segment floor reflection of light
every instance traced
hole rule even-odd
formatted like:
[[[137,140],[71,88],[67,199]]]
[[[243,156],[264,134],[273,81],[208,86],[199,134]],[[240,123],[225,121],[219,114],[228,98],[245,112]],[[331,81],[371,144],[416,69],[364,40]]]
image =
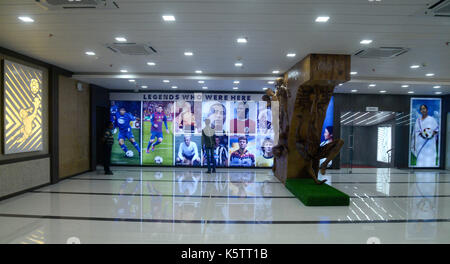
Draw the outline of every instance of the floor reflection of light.
[[[368,219],[366,220],[371,220],[369,216],[354,202],[352,200],[352,204]]]

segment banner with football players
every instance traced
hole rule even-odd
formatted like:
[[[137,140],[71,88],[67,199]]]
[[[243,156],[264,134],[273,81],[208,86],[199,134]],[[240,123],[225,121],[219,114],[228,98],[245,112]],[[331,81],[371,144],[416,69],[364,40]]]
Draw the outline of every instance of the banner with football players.
[[[214,140],[213,154],[217,167],[273,167],[273,156],[272,149],[276,144],[273,123],[278,115],[272,112],[272,106],[261,100],[263,94],[171,93],[111,93],[111,120],[114,124],[115,143],[113,147],[111,164],[170,166],[207,166],[206,149],[202,143],[201,136],[207,119],[215,133]]]

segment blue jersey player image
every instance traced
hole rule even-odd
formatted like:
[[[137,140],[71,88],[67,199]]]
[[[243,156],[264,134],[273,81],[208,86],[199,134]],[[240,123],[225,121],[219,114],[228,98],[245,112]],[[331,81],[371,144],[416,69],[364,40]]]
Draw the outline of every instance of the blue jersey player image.
[[[139,157],[140,155],[140,150],[139,146],[135,140],[131,128],[130,123],[131,121],[135,121],[137,120],[135,116],[134,116],[130,113],[126,112],[125,108],[121,107],[119,112],[116,112],[115,118],[116,122],[116,126],[119,128],[118,141],[121,148],[125,153],[125,157],[129,157],[127,155],[128,149],[125,144],[125,139],[128,139],[133,145],[139,153]]]
[[[118,106],[115,103],[115,101],[111,101],[110,114],[110,120],[113,124],[113,128],[114,130],[113,134],[117,133],[116,120],[116,114],[118,110]]]
[[[167,116],[164,114],[163,109],[161,105],[160,105],[156,108],[156,112],[154,113],[150,116],[151,126],[151,134],[149,142],[147,147],[147,151],[145,152],[149,153],[150,147],[152,152],[155,150],[155,146],[156,146],[161,143],[163,139],[162,125],[163,121],[166,129],[166,133],[170,133],[168,128],[167,121]]]

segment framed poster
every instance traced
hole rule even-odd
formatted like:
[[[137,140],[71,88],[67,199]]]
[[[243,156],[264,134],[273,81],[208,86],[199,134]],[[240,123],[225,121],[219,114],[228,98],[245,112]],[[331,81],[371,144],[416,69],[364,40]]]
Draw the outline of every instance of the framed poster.
[[[4,153],[9,154],[39,151],[43,149],[42,112],[42,93],[43,71],[6,60],[3,62],[4,76],[3,74],[4,96],[3,104],[4,110]]]
[[[409,160],[409,167],[425,168],[438,167],[440,166],[440,147],[441,142],[440,137],[441,113],[441,98],[411,98],[410,109],[411,123],[410,121]]]

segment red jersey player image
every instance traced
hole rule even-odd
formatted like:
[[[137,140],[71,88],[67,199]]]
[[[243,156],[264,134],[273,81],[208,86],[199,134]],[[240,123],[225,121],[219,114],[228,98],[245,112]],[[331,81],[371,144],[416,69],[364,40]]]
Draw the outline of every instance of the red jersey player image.
[[[236,105],[234,118],[230,120],[230,133],[250,134],[254,134],[256,130],[256,124],[254,114],[256,113],[256,109],[254,106],[254,102],[239,102],[234,105]]]

